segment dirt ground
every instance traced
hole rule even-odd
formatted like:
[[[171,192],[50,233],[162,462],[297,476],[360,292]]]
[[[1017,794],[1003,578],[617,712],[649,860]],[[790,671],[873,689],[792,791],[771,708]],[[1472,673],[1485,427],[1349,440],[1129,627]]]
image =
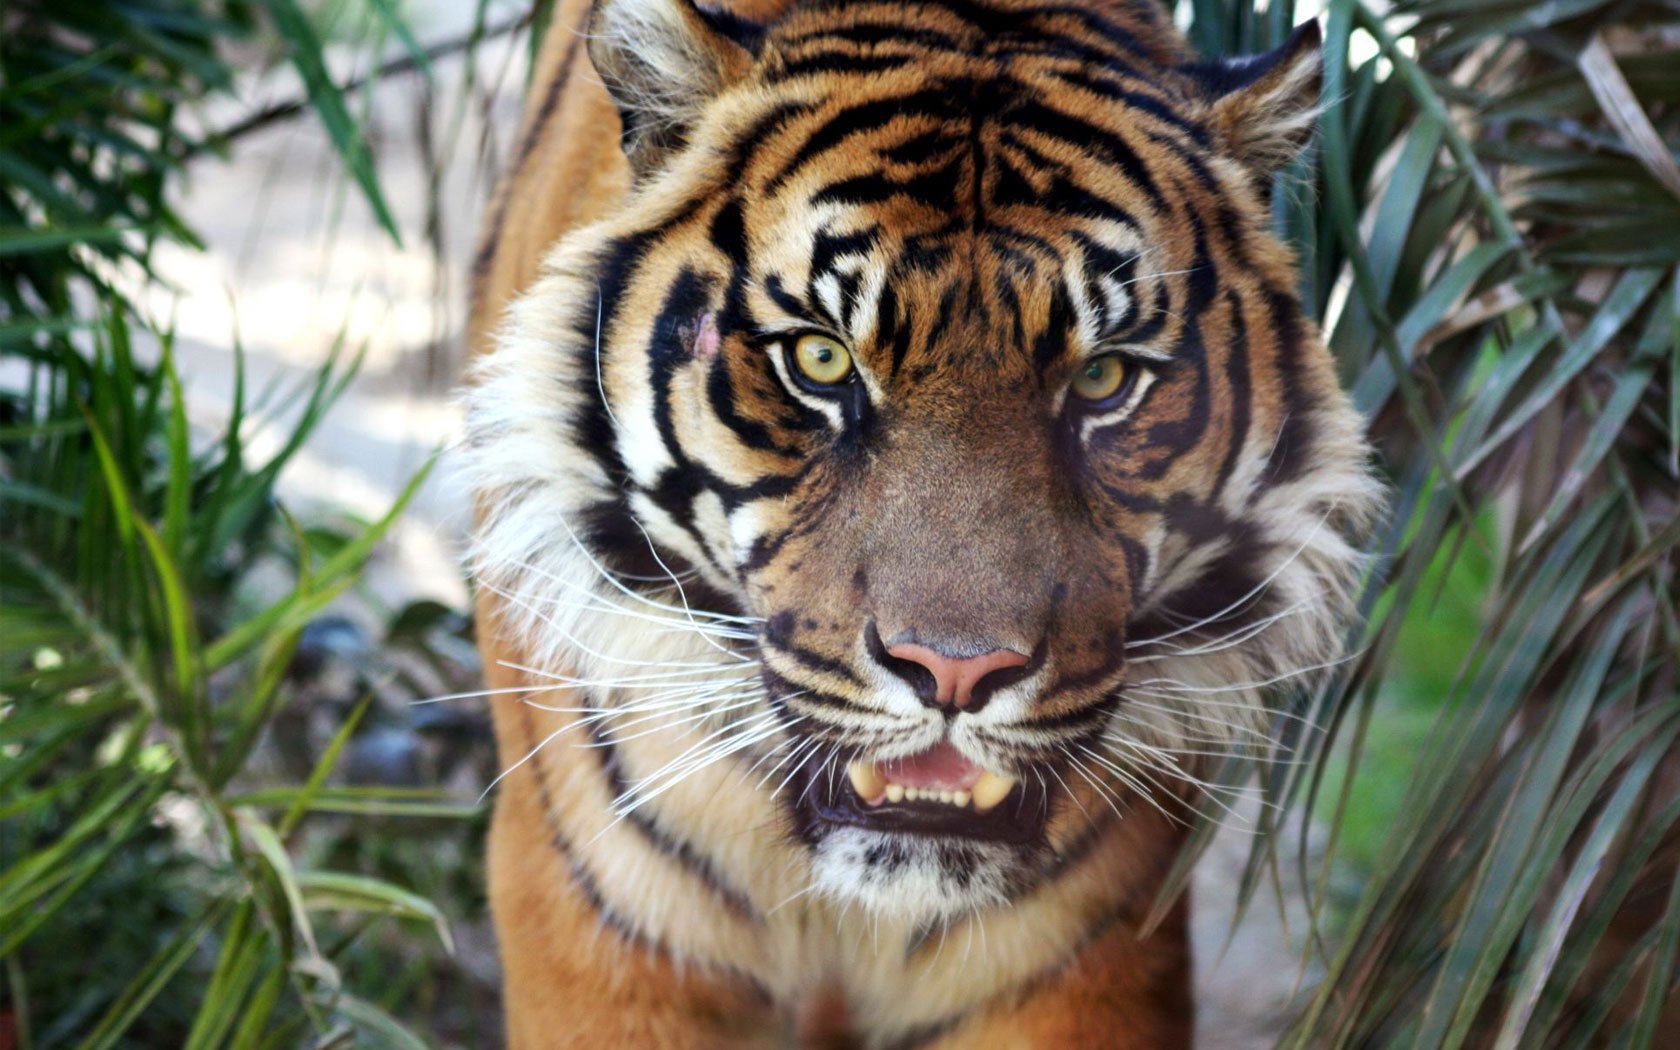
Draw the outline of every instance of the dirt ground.
[[[436,62],[434,84],[412,75],[385,82],[369,101],[380,172],[406,240],[399,246],[378,229],[313,120],[283,121],[241,140],[228,163],[215,158],[197,163],[180,210],[209,243],[207,253],[166,250],[158,264],[176,290],[149,296],[157,317],[175,319],[179,360],[201,423],[213,424],[225,413],[232,386],[231,347],[235,330],[246,352],[251,388],[306,377],[338,341],[366,350],[361,374],[283,478],[283,492],[296,508],[341,506],[368,517],[382,512],[433,450],[450,446],[461,433],[460,409],[451,394],[461,371],[466,273],[483,201],[517,118],[523,54],[503,41],[480,50],[476,87],[463,96],[464,64],[459,57]],[[1303,912],[1297,895],[1286,894],[1285,916],[1268,892],[1233,930],[1232,897],[1248,847],[1240,827],[1222,833],[1199,871],[1194,887],[1200,1050],[1259,1050],[1272,1044],[1297,981]],[[467,598],[458,558],[464,526],[462,488],[445,459],[376,561],[372,590],[388,603],[425,595],[460,608]],[[252,87],[247,99],[209,114],[212,124],[298,92],[297,84],[281,74]],[[425,40],[459,35],[473,5],[440,3],[419,23]],[[482,931],[464,931],[469,970],[494,974],[489,937]],[[273,427],[258,432],[258,443],[275,441]],[[510,9],[493,4],[492,22]]]

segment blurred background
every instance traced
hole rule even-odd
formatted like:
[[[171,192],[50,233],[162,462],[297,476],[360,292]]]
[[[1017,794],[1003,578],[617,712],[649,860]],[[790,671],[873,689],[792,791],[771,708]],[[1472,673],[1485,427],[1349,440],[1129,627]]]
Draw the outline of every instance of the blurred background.
[[[0,1047],[479,1047],[499,1043],[496,965],[479,872],[494,754],[478,674],[460,547],[468,509],[443,451],[458,437],[466,282],[481,213],[516,128],[533,38],[547,5],[501,0],[12,0],[0,4]],[[1173,12],[1204,56],[1260,52],[1308,17],[1326,27],[1326,109],[1318,143],[1274,188],[1276,224],[1301,255],[1303,289],[1372,428],[1397,509],[1376,539],[1356,656],[1327,682],[1287,693],[1271,745],[1229,770],[1194,851],[1202,1050],[1296,1047],[1676,1047],[1679,930],[1675,555],[1680,539],[1680,9],[1669,0],[1415,0],[1397,5],[1183,0]]]

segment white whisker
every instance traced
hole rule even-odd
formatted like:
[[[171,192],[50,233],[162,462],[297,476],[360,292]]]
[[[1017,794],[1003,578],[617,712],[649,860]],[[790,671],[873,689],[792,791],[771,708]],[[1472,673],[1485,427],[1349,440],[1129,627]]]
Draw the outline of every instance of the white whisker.
[[[1208,616],[1163,635],[1126,643],[1125,648],[1130,649],[1160,644],[1217,621],[1238,610],[1269,588],[1289,566],[1307,550],[1335,509],[1334,504],[1318,520],[1300,545],[1262,581],[1224,608]]]
[[[481,581],[481,586],[535,616],[580,652],[595,659],[611,664],[630,666],[678,668],[716,668],[712,663],[676,661],[642,661],[623,658],[602,653],[585,643],[563,627],[550,616],[519,597],[490,583]]]
[[[494,788],[506,777],[526,764],[544,748],[547,744],[572,727],[570,723],[554,731],[540,741],[523,756],[496,776],[485,788],[476,801],[481,804]]]
[[[1130,685],[1141,687],[1151,686],[1158,690],[1174,693],[1197,694],[1215,694],[1263,689],[1290,679],[1335,668],[1358,658],[1362,653],[1357,651],[1330,660],[1284,672],[1270,678],[1259,681],[1227,684],[1219,686],[1198,686],[1167,678],[1144,679]]]

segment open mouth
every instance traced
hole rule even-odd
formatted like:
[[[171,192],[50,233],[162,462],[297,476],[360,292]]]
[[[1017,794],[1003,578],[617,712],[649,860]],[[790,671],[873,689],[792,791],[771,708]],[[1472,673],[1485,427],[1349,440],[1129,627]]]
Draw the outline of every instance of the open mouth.
[[[1029,842],[1042,837],[1048,811],[1048,798],[1042,786],[978,766],[948,742],[942,742],[931,749],[908,757],[877,763],[857,759],[848,764],[845,778],[817,776],[800,795],[800,808],[821,821],[880,831],[969,838],[1005,842]]]

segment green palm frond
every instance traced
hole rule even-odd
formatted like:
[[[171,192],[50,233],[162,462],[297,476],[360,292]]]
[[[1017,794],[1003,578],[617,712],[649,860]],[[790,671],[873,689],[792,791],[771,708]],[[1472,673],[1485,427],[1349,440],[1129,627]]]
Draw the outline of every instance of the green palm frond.
[[[1363,605],[1372,616],[1356,662],[1332,687],[1302,699],[1302,712],[1325,732],[1298,742],[1311,761],[1266,770],[1264,790],[1277,807],[1328,816],[1335,837],[1349,802],[1381,777],[1404,779],[1403,796],[1355,895],[1335,897],[1325,873],[1307,873],[1328,970],[1286,1047],[1651,1047],[1659,1014],[1672,1006],[1680,896],[1676,889],[1680,631],[1675,612],[1676,545],[1680,543],[1680,284],[1680,74],[1671,3],[1410,1],[1385,13],[1356,0],[1332,0],[1326,18],[1326,104],[1318,152],[1278,187],[1277,221],[1301,253],[1305,297],[1322,315],[1345,378],[1367,415],[1396,499]],[[1393,724],[1394,691],[1422,662],[1450,662],[1451,683],[1420,705],[1434,725],[1416,740],[1409,767],[1362,771],[1358,762]],[[1474,634],[1422,653],[1405,640],[1467,553],[1490,566]],[[1210,0],[1189,5],[1193,39],[1212,53],[1252,52],[1280,42],[1293,13]],[[1273,862],[1294,858],[1273,817],[1251,863],[1247,897]]]

